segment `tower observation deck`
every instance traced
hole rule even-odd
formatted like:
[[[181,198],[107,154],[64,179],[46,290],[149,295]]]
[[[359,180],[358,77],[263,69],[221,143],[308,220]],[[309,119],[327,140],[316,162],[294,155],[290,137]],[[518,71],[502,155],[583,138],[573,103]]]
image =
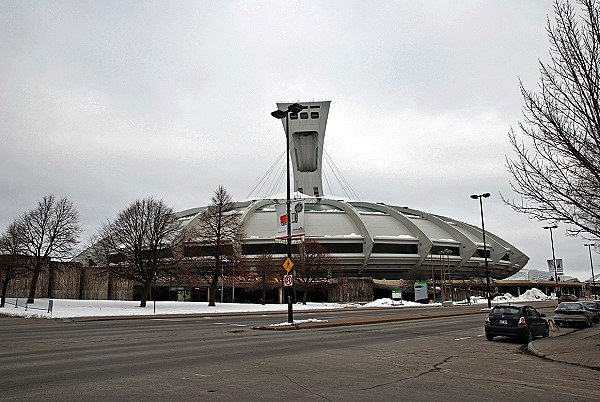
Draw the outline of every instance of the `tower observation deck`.
[[[326,127],[330,104],[330,101],[320,101],[318,102],[299,102],[305,108],[298,113],[289,113],[289,138],[290,154],[293,170],[293,183],[294,191],[318,197],[323,196],[322,169],[323,147]],[[286,110],[291,103],[277,103],[278,110]],[[285,119],[282,119],[283,128],[285,133]]]

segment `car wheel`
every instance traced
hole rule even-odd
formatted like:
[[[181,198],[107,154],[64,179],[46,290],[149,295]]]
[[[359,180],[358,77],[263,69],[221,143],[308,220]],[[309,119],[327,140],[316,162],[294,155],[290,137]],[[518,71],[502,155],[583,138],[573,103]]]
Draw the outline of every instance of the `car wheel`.
[[[546,325],[545,329],[542,335],[543,338],[549,337],[549,325]]]
[[[531,327],[527,332],[525,338],[525,343],[531,343],[529,342],[533,341],[534,337],[533,329]]]
[[[485,338],[486,336],[486,340],[491,341],[493,341],[494,337],[494,335],[493,335],[486,333]]]

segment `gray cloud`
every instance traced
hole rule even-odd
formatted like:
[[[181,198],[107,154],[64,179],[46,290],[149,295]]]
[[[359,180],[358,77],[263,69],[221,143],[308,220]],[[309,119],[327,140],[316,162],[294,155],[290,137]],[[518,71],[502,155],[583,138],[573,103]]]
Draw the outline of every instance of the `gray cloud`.
[[[0,225],[4,227],[48,193],[70,197],[80,210],[87,234],[134,200],[153,194],[179,210],[205,204],[220,183],[237,198],[244,198],[285,148],[281,124],[269,115],[278,101],[330,99],[332,103],[325,144],[327,151],[361,199],[408,206],[479,224],[479,206],[467,197],[472,193],[490,191],[494,196],[486,201],[486,228],[517,245],[532,258],[528,267],[543,268],[550,255],[548,235],[539,224],[513,212],[500,201],[499,193],[512,195],[503,158],[511,152],[506,133],[519,121],[522,102],[518,88],[519,76],[532,89],[537,83],[537,60],[548,56],[545,28],[547,15],[552,13],[552,1],[508,1],[419,2],[409,1],[307,1],[299,3],[228,1],[123,1],[0,2],[0,112],[1,168]],[[556,238],[557,257],[565,259],[566,274],[588,278],[589,263],[582,241],[564,238],[558,231]]]

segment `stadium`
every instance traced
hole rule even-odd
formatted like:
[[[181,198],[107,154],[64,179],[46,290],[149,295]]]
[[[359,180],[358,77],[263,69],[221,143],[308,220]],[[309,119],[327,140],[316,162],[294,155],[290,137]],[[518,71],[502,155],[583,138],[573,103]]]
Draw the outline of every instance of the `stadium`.
[[[481,278],[484,274],[485,253],[487,253],[490,279],[503,279],[513,275],[526,265],[529,258],[514,246],[493,233],[485,232],[486,244],[484,248],[481,228],[452,218],[402,206],[354,200],[344,197],[323,194],[323,148],[330,101],[301,102],[302,110],[282,119],[284,133],[289,123],[288,140],[292,165],[293,201],[302,200],[304,204],[304,237],[319,242],[336,259],[338,272],[347,277],[368,277],[378,280],[395,280],[405,278],[409,273],[439,270],[443,266],[449,279]],[[264,198],[255,198],[235,202],[236,209],[242,216],[246,235],[243,240],[242,253],[249,262],[265,252],[285,259],[287,245],[279,239],[277,233],[278,216],[275,207],[286,202],[286,194]],[[207,207],[198,207],[176,213],[188,228],[197,225],[199,214]],[[277,103],[278,110],[286,110],[291,103]]]

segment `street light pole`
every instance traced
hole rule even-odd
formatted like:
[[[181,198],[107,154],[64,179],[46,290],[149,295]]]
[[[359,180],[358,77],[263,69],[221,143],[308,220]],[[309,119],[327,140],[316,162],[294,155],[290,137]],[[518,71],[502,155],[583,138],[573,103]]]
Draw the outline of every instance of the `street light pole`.
[[[584,244],[585,247],[588,247],[590,263],[592,278],[592,298],[595,299],[595,279],[593,265],[592,259],[591,248],[593,246],[595,246],[595,244]]]
[[[442,291],[442,306],[445,300],[446,302],[445,298],[446,292],[445,294],[446,280],[446,271],[445,267],[446,261],[445,255],[447,257],[448,271],[450,270],[449,263],[449,255],[452,254],[452,250],[448,249],[444,249],[439,252],[441,259],[442,265],[441,269]]]
[[[285,118],[286,151],[286,157],[287,161],[286,170],[287,175],[286,188],[286,209],[287,217],[286,221],[287,231],[287,257],[291,262],[291,249],[292,251],[291,242],[291,206],[290,161],[290,149],[289,126],[289,114],[292,113],[296,114],[303,110],[303,106],[297,103],[289,105],[285,111],[279,110],[274,111],[270,114],[277,119],[281,119]],[[291,286],[286,286],[288,309],[288,322],[293,324],[293,310]],[[293,270],[291,274],[293,275]]]
[[[482,231],[482,235],[484,251],[484,263],[485,267],[486,287],[487,299],[488,309],[491,309],[490,290],[490,283],[488,263],[487,250],[485,233],[484,222],[484,213],[483,209],[482,198],[486,198],[490,197],[491,193],[484,193],[479,195],[474,194],[470,196],[470,198],[479,200],[481,217]]]
[[[551,246],[552,252],[552,257],[554,272],[555,286],[555,290],[557,294],[557,298],[561,297],[560,296],[559,286],[558,282],[557,269],[556,262],[554,245],[553,238],[553,233],[552,231],[558,227],[556,224],[551,225],[542,227],[550,231]]]
[[[435,279],[434,269],[433,256],[433,255],[430,250],[431,264],[432,278],[433,296],[433,303],[435,303],[436,299]]]

